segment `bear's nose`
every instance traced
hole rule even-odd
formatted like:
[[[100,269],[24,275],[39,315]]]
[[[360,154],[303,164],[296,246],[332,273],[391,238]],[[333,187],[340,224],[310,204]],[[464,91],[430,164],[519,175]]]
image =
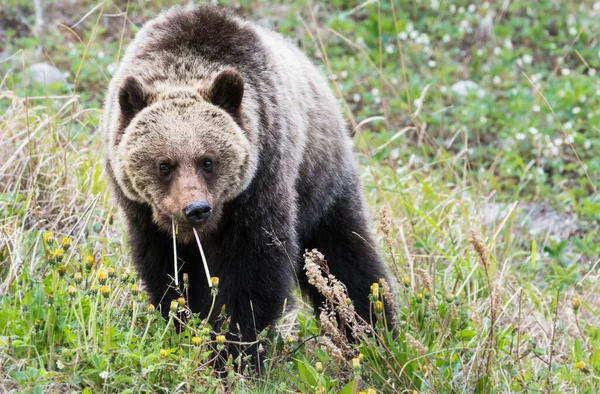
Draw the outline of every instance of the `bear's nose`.
[[[189,223],[192,225],[198,225],[209,217],[211,211],[211,207],[208,201],[203,201],[199,202],[193,202],[186,206],[183,210],[184,215]]]

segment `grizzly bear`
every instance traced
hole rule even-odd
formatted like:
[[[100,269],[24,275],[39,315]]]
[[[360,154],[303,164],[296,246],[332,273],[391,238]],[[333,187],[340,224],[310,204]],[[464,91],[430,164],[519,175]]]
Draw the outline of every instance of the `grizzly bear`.
[[[245,341],[255,341],[257,334],[275,322],[291,301],[293,286],[298,283],[318,309],[324,300],[307,282],[302,263],[303,251],[316,248],[325,256],[330,273],[344,283],[357,313],[370,321],[369,285],[386,276],[370,227],[349,134],[346,129],[334,95],[319,71],[300,50],[277,34],[210,4],[189,8],[172,8],[148,23],[137,33],[111,80],[105,104],[104,124],[108,174],[113,192],[125,218],[133,262],[150,301],[168,314],[169,304],[180,292],[174,287],[173,241],[172,227],[175,223],[180,284],[184,273],[189,274],[189,307],[205,318],[213,302],[198,247],[194,241],[193,229],[197,229],[211,274],[221,279],[214,311],[226,306],[230,332]],[[216,325],[216,316],[208,317]]]

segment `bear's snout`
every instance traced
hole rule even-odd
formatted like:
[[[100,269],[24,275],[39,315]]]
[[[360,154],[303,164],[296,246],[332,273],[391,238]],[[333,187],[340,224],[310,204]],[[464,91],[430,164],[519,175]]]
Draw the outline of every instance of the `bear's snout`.
[[[198,202],[193,202],[189,204],[183,209],[183,213],[188,222],[193,226],[200,224],[208,218],[212,209],[210,203],[205,200]]]

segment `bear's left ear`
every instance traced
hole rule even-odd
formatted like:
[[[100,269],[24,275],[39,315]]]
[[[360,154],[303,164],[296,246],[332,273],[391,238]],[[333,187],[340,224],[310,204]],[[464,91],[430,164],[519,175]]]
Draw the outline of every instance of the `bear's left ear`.
[[[228,112],[236,121],[240,120],[240,113],[244,90],[244,80],[239,72],[232,68],[226,68],[217,74],[213,81],[208,93],[208,100],[213,104]]]

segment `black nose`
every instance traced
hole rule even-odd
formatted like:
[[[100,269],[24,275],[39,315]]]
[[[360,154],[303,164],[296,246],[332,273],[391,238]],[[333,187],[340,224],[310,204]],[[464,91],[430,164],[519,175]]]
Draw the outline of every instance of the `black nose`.
[[[183,212],[188,222],[192,225],[197,225],[204,221],[210,216],[211,208],[210,204],[206,201],[202,201],[200,202],[195,202],[191,203],[184,208]]]

